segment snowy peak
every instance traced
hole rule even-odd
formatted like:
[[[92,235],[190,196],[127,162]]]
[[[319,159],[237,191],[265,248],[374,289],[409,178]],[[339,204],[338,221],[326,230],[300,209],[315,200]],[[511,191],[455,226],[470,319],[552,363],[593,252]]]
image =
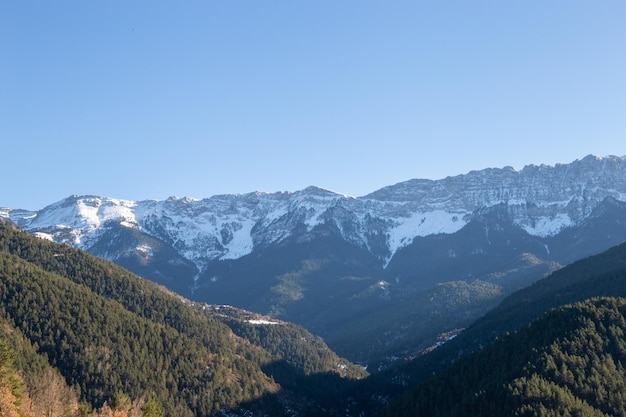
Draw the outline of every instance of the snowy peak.
[[[384,201],[417,201],[428,204],[429,201],[444,201],[448,198],[457,200],[460,196],[465,209],[472,204],[475,208],[492,205],[516,199],[543,198],[554,196],[551,192],[556,191],[558,195],[570,196],[583,190],[604,189],[609,190],[617,186],[616,192],[626,195],[626,157],[609,156],[603,158],[590,155],[581,160],[577,160],[569,164],[559,164],[555,166],[541,165],[528,165],[518,172],[511,167],[486,169],[435,181],[431,180],[415,179],[385,187],[366,196],[363,198]]]
[[[510,167],[499,169],[487,169],[436,181],[426,180],[411,180],[387,187],[368,195],[365,199],[375,200],[381,203],[394,202],[403,206],[412,206],[414,211],[431,213],[441,210],[447,213],[455,213],[462,216],[482,208],[503,204],[513,207],[516,213],[515,222],[532,234],[545,236],[552,235],[590,213],[596,205],[606,197],[612,197],[618,200],[626,201],[626,158],[613,156],[602,158],[591,155],[570,164],[558,164],[554,167],[546,165],[528,165],[519,172]]]
[[[135,214],[134,210],[136,203],[132,201],[112,199],[95,196],[80,196],[74,195],[50,205],[39,211],[35,212],[21,210],[9,212],[11,219],[22,228],[35,232],[39,235],[60,242],[67,243],[82,249],[88,249],[101,233],[103,226],[109,222],[116,222],[130,226],[136,226]]]
[[[411,243],[416,236],[456,233],[469,222],[473,214],[497,205],[506,206],[513,223],[535,236],[554,236],[566,227],[579,224],[607,197],[626,202],[626,159],[622,156],[596,157],[591,155],[568,164],[546,165],[529,165],[518,171],[510,167],[485,169],[439,180],[414,179],[383,188],[364,197],[355,198],[317,187],[311,187],[295,192],[262,193],[258,192],[236,195],[219,195],[203,199],[171,197],[163,201],[148,200],[139,202],[95,196],[72,196],[35,212],[6,209],[1,213],[26,230],[54,240],[89,250],[106,231],[114,227],[133,228],[169,244],[181,255],[192,262],[201,270],[210,262],[217,259],[236,259],[251,253],[257,248],[275,244],[299,233],[306,233],[323,224],[332,225],[342,238],[369,251],[387,264],[399,249]]]
[[[35,213],[31,218],[30,225],[33,227],[45,227],[56,226],[62,228],[98,228],[101,224],[111,220],[119,220],[123,219],[134,223],[134,217],[133,209],[137,203],[132,201],[120,200],[95,196],[80,196],[74,195],[61,201],[48,206],[42,210]]]
[[[296,194],[302,194],[310,196],[314,196],[330,198],[337,197],[346,197],[346,196],[324,188],[315,186],[310,186],[302,190],[295,193]]]

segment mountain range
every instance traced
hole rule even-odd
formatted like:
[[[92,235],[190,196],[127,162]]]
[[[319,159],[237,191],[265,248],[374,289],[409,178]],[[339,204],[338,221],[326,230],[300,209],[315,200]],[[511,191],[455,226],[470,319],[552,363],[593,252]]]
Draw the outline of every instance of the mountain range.
[[[626,157],[597,157],[591,155],[568,164],[526,166],[522,170],[490,168],[440,180],[411,180],[387,187],[362,197],[351,197],[315,187],[293,192],[222,195],[200,200],[173,197],[163,201],[132,201],[96,196],[72,196],[36,211],[0,208],[0,216],[37,236],[82,249],[113,262],[195,301],[231,305],[299,324],[325,339],[328,345],[345,357],[369,365],[371,370],[384,368],[391,360],[414,356],[449,338],[493,307],[507,295],[576,260],[603,251],[626,240]]]
[[[231,307],[195,303],[80,250],[33,237],[0,220],[0,407],[3,414],[14,416],[59,415],[105,417],[182,415],[189,416],[343,416],[582,415],[589,416],[626,415],[625,377],[626,355],[626,298],[626,286],[626,243],[573,263],[513,294],[454,338],[402,365],[365,377],[367,373],[333,354],[320,339],[292,324]]]

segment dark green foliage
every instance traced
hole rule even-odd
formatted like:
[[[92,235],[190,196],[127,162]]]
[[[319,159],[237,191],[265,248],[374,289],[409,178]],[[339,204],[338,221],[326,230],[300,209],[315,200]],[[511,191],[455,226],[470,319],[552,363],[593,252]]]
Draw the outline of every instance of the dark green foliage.
[[[473,340],[474,345],[478,343],[484,344],[495,338],[517,329],[540,317],[551,309],[567,304],[585,300],[594,297],[603,296],[626,297],[626,244],[622,244],[600,254],[576,262],[555,272],[548,277],[514,293],[508,297],[498,306],[472,325],[467,333]],[[469,345],[469,337],[464,337]]]
[[[309,404],[307,408],[308,415],[342,415],[341,410],[354,389],[353,379],[365,378],[368,374],[364,369],[340,358],[324,344],[322,340],[301,327],[288,322],[270,321],[264,317],[227,306],[220,306],[206,309],[207,313],[224,322],[239,336],[271,353],[276,359],[262,367],[264,372],[272,377],[283,389],[304,394]]]
[[[394,394],[386,391],[385,381],[401,379],[405,385],[414,385],[429,377],[432,373],[441,371],[459,358],[490,344],[496,339],[527,325],[553,308],[594,297],[603,296],[626,297],[626,243],[600,254],[576,262],[553,273],[549,276],[505,298],[503,302],[463,331],[454,339],[424,356],[417,358],[405,366],[382,375],[369,382],[391,395]]]
[[[360,409],[369,410],[378,408],[397,396],[408,388],[423,382],[435,373],[439,373],[466,355],[490,345],[496,340],[529,324],[553,308],[599,296],[609,296],[626,297],[626,245],[621,245],[603,253],[577,262],[560,270],[528,287],[509,296],[500,305],[463,331],[456,337],[434,350],[411,361],[404,366],[373,375],[361,383],[358,401]]]
[[[226,324],[239,336],[264,349],[273,355],[299,370],[302,374],[307,375],[332,372],[353,379],[365,378],[367,374],[362,368],[354,365],[344,359],[338,357],[320,338],[313,335],[305,329],[292,323],[277,321],[268,321],[268,318],[247,312],[228,306],[208,307],[207,314]]]
[[[275,415],[285,413],[285,405],[303,415],[345,415],[347,409],[354,413],[372,414],[379,406],[435,371],[438,376],[404,396],[397,405],[386,410],[384,415],[507,415],[524,416],[579,415],[624,415],[625,321],[623,300],[604,299],[555,311],[526,330],[501,338],[560,304],[600,295],[626,296],[626,245],[570,266],[505,300],[496,312],[490,314],[452,341],[401,370],[377,375],[354,387],[339,376],[359,379],[365,374],[332,353],[322,341],[301,328],[284,322],[278,325],[255,325],[238,309],[225,316],[193,304],[106,261],[99,260],[83,252],[35,238],[0,223],[0,311],[9,328],[18,328],[4,337],[16,353],[15,364],[20,369],[40,369],[52,363],[94,408],[106,401],[115,406],[137,397],[159,399],[144,411],[185,416],[206,415],[225,408],[245,408]],[[469,310],[479,307],[474,298],[493,299],[498,290],[498,276],[486,281],[463,281],[444,283],[435,288],[441,310],[449,303]],[[324,262],[301,264],[299,272],[282,277],[281,283],[296,291],[305,275],[322,273]],[[21,349],[18,336],[23,333],[30,348]],[[483,347],[487,347],[471,357],[458,358]],[[501,340],[489,346],[498,335]]]
[[[461,281],[443,283],[409,297],[403,302],[395,303],[370,314],[366,314],[336,328],[333,335],[334,349],[339,352],[351,352],[366,362],[374,370],[386,367],[390,360],[374,360],[382,354],[386,357],[392,357],[403,354],[397,361],[410,357],[415,357],[432,348],[443,333],[458,330],[454,325],[465,327],[472,323],[474,319],[487,311],[502,295],[502,287],[491,282],[479,281],[468,282]],[[355,333],[353,326],[360,330]]]
[[[164,415],[163,409],[157,400],[151,397],[141,409],[142,417],[163,417]]]
[[[35,347],[93,407],[99,407],[106,401],[116,404],[124,398],[155,398],[165,415],[202,416],[224,409],[244,406],[278,415],[284,411],[274,398],[281,388],[275,381],[293,379],[289,372],[309,378],[317,371],[323,375],[332,371],[339,378],[337,358],[321,342],[312,344],[305,353],[299,354],[289,344],[297,335],[284,339],[288,334],[257,338],[269,351],[233,334],[226,325],[213,319],[202,310],[183,299],[110,263],[64,245],[58,245],[26,234],[0,223],[0,313],[32,343]],[[305,399],[312,387],[291,385],[289,391],[281,390],[279,397],[286,396],[302,403],[299,409],[306,410],[309,405]],[[289,364],[288,371],[274,365],[284,361],[282,354],[288,355]],[[362,376],[350,365],[350,376]],[[152,405],[145,413],[159,412]]]
[[[19,399],[21,395],[22,384],[16,374],[16,369],[14,366],[14,362],[17,355],[5,340],[0,339],[0,386],[7,387],[14,396]]]
[[[449,368],[403,396],[397,403],[383,412],[382,416],[494,416],[626,416],[626,379],[624,372],[626,361],[626,299],[603,298],[567,306],[554,311],[526,328],[501,340],[481,351],[460,360]]]
[[[195,340],[181,334],[171,327],[139,318],[116,302],[96,295],[85,288],[58,276],[48,273],[11,255],[0,254],[0,299],[5,313],[28,339],[38,344],[40,352],[46,354],[51,364],[60,370],[70,384],[79,388],[84,400],[98,407],[120,390],[135,398],[151,393],[159,396],[170,412],[184,404],[194,415],[205,415],[214,411],[217,402],[226,406],[233,406],[240,402],[268,392],[272,386],[259,369],[225,350],[215,354]],[[238,383],[243,374],[258,381],[258,385],[247,386]]]

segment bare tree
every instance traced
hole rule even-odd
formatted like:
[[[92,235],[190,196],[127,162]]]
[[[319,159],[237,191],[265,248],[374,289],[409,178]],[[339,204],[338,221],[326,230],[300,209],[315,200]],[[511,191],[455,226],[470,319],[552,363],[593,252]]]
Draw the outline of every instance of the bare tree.
[[[30,380],[28,384],[31,400],[31,410],[34,417],[61,417],[74,414],[78,407],[78,402],[77,397],[73,390],[67,385],[63,377],[51,368],[42,371]]]

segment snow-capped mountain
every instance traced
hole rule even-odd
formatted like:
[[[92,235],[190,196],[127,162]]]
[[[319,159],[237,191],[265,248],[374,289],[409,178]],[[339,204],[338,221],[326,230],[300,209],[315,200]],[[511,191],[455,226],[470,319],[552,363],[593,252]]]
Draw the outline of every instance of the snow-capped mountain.
[[[164,201],[131,201],[95,196],[73,196],[35,212],[4,210],[4,215],[24,229],[59,242],[89,250],[107,228],[115,224],[136,229],[170,244],[185,258],[192,261],[200,270],[213,260],[236,259],[251,253],[256,248],[275,244],[297,233],[309,232],[322,223],[333,224],[344,239],[368,249],[386,264],[399,249],[411,243],[415,237],[456,232],[465,226],[475,211],[502,204],[507,206],[514,223],[532,235],[544,237],[554,236],[566,227],[579,224],[607,197],[626,202],[626,159],[622,157],[602,157],[589,156],[573,163],[553,166],[529,165],[518,171],[511,168],[487,169],[440,180],[412,180],[384,188],[363,197],[356,198],[313,187],[292,193],[254,193],[239,195],[221,195],[201,200],[188,198],[170,198]]]
[[[416,341],[399,335],[418,334],[425,338],[466,325],[506,294],[537,279],[558,266],[601,251],[626,240],[626,157],[586,157],[568,164],[526,166],[520,172],[509,167],[476,171],[440,180],[411,180],[384,188],[362,197],[351,197],[313,186],[296,192],[219,195],[204,199],[172,198],[162,201],[132,201],[96,196],[73,196],[37,211],[0,209],[0,216],[34,234],[92,252],[198,301],[227,304],[294,321],[321,335],[337,351],[356,360],[370,360],[375,353],[349,350],[364,333],[371,334],[373,316],[383,332],[393,332],[398,349]],[[381,351],[388,348],[368,338],[357,344]],[[446,308],[446,319],[435,319],[431,311]]]

